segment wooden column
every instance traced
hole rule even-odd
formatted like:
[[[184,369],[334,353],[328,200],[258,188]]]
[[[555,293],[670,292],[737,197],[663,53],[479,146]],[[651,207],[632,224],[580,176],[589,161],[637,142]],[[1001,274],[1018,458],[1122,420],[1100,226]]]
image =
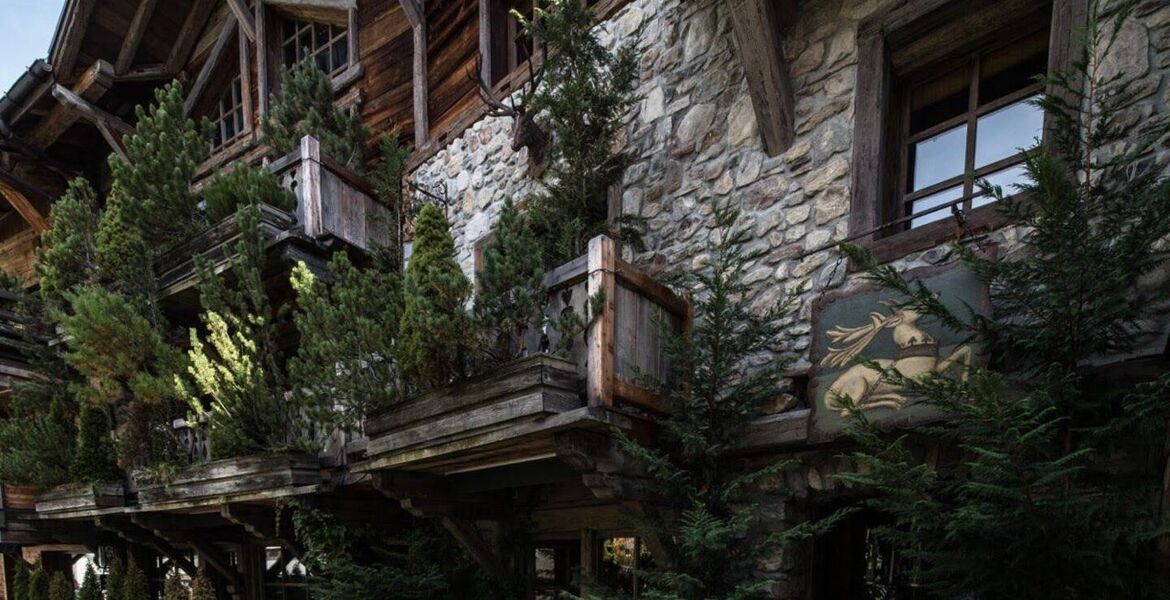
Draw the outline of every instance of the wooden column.
[[[258,115],[261,120],[267,116],[269,108],[268,43],[268,14],[263,0],[257,0],[255,4],[255,25],[256,29],[255,54],[257,85],[257,105]]]
[[[427,28],[425,10],[425,0],[399,0],[406,16],[412,27],[413,43],[413,92],[414,114],[415,144],[416,148],[425,145],[429,139],[429,117],[428,104],[429,100],[427,54]]]
[[[590,406],[611,406],[613,401],[614,343],[616,280],[616,244],[611,238],[600,236],[589,241],[587,257],[588,287],[589,302],[600,295],[604,297],[600,315],[594,315],[588,327],[586,340],[588,369],[586,380],[587,401]]]
[[[769,155],[774,156],[786,150],[792,143],[794,136],[794,93],[783,51],[782,30],[795,19],[796,0],[733,0],[731,6],[733,29],[765,149]]]

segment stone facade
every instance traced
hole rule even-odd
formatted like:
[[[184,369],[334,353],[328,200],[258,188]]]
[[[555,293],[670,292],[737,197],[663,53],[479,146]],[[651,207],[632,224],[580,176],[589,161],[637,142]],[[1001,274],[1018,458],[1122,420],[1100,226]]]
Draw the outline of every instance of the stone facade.
[[[795,87],[796,137],[788,151],[771,158],[764,152],[753,107],[734,44],[729,3],[719,0],[634,0],[601,27],[604,40],[623,38],[645,20],[641,97],[617,146],[634,158],[623,180],[623,212],[645,218],[647,251],[627,258],[651,271],[701,268],[710,258],[704,254],[711,235],[712,202],[735,202],[754,234],[753,245],[766,253],[746,276],[756,289],[753,301],[763,308],[794,292],[800,299],[796,314],[790,318],[791,350],[800,356],[793,369],[807,369],[812,300],[831,289],[854,284],[842,259],[831,251],[810,252],[848,236],[858,22],[893,0],[810,0],[802,3],[798,20],[785,34],[785,52]],[[472,275],[475,242],[488,232],[506,196],[521,198],[535,186],[527,174],[527,152],[509,150],[510,119],[484,118],[415,170],[411,176],[420,185],[446,187],[452,203],[449,211],[461,265]],[[1119,36],[1115,51],[1102,62],[1106,71],[1124,70],[1143,79],[1140,97],[1125,117],[1137,132],[1170,118],[1170,6],[1159,0],[1147,0]],[[775,525],[799,521],[800,506],[834,489],[832,473],[841,466],[824,457],[824,466],[795,473],[776,484]],[[808,557],[786,552],[762,563],[760,568],[776,579],[775,598],[797,598],[806,595]],[[950,260],[949,248],[942,246],[914,253],[896,261],[898,268],[909,269]],[[991,240],[1010,250],[1024,232],[1010,227],[990,234]],[[1170,139],[1163,139],[1155,158],[1158,167],[1170,171]]]

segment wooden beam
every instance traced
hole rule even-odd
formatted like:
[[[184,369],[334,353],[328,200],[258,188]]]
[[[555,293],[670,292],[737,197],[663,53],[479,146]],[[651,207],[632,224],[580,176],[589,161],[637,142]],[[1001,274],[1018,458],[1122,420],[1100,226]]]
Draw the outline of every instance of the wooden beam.
[[[4,197],[18,214],[28,223],[33,230],[39,234],[47,230],[50,224],[46,213],[39,209],[27,195],[6,181],[0,178],[0,196]]]
[[[264,0],[258,0],[255,4],[255,20],[256,28],[255,57],[257,80],[257,106],[260,120],[267,116],[269,108],[269,70],[268,61],[269,57],[268,38],[268,12],[265,8]],[[349,36],[353,36],[352,30]]]
[[[227,0],[228,5],[240,26],[242,32],[247,36],[248,40],[254,43],[257,39],[256,30],[253,14],[245,4],[243,0]]]
[[[219,61],[236,31],[238,25],[235,16],[229,14],[217,39],[192,86],[184,103],[184,115],[189,115],[193,109],[194,105],[202,94],[216,65]]]
[[[492,83],[492,74],[493,70],[491,44],[491,0],[478,0],[478,19],[479,53],[481,71],[478,75],[483,82]]]
[[[131,22],[115,63],[115,72],[124,73],[131,67],[145,33],[148,24],[157,4],[157,0],[140,0],[139,5]]]
[[[98,0],[77,0],[67,5],[73,8],[66,17],[58,39],[57,52],[51,58],[55,78],[59,81],[72,81],[72,72],[76,65],[84,35],[87,29],[90,17]]]
[[[415,147],[421,147],[426,144],[429,138],[429,115],[428,104],[429,100],[428,81],[427,46],[426,42],[427,28],[424,0],[400,0],[400,4],[406,17],[412,28],[413,46],[413,92]]]
[[[232,568],[229,559],[215,548],[207,544],[196,541],[191,541],[188,545],[194,550],[199,557],[201,561],[212,567],[217,572],[232,586],[239,586],[240,582],[240,576],[238,572]]]
[[[465,520],[451,517],[443,517],[440,522],[444,527],[468,553],[471,558],[493,577],[502,581],[508,579],[508,573],[502,562],[473,524]]]
[[[244,116],[245,131],[251,132],[254,128],[254,117],[251,78],[251,54],[252,46],[244,36],[238,36],[239,73],[241,80],[241,97]]]
[[[173,73],[177,73],[189,57],[200,32],[210,16],[218,0],[195,0],[182,27],[175,41],[166,63],[168,70]]]
[[[82,117],[88,120],[96,126],[103,137],[115,152],[125,160],[130,161],[122,141],[122,136],[134,134],[134,128],[117,117],[90,103],[59,84],[54,84],[53,94],[61,104],[70,110],[75,111]]]
[[[172,72],[166,64],[152,64],[128,69],[124,72],[115,75],[114,79],[116,83],[131,82],[144,82],[167,81],[174,79],[177,73]]]
[[[249,534],[261,541],[275,541],[293,556],[299,559],[304,556],[304,548],[296,541],[280,533],[277,521],[279,514],[275,511],[260,507],[226,504],[221,507],[220,514],[223,518],[242,527]]]
[[[783,51],[782,31],[795,20],[796,0],[733,0],[731,10],[733,29],[765,149],[769,155],[774,156],[786,150],[792,143],[794,136],[794,92]]]
[[[62,104],[58,104],[50,112],[25,138],[30,146],[42,150],[50,146],[75,123],[79,116],[77,112],[70,109]],[[97,60],[79,79],[73,88],[74,94],[88,102],[95,102],[105,95],[114,82],[114,66],[103,60]]]
[[[168,558],[185,572],[193,577],[197,572],[196,566],[178,551],[166,540],[153,531],[142,527],[123,517],[103,516],[95,518],[95,522],[98,527],[112,532],[128,542],[138,545],[150,547]]]

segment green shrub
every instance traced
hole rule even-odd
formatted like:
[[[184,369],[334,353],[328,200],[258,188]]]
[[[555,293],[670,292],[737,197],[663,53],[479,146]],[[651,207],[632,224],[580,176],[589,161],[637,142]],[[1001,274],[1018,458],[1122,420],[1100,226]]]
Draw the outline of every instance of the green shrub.
[[[13,578],[9,590],[11,594],[10,600],[28,600],[30,581],[30,571],[26,562],[21,558],[15,558],[14,563]]]
[[[177,570],[172,569],[167,575],[165,579],[162,600],[190,600],[190,591],[182,579]]]
[[[50,600],[75,600],[73,582],[62,572],[56,572],[50,579],[48,596]]]
[[[90,406],[86,406],[81,409],[78,438],[70,468],[72,480],[82,482],[92,482],[113,481],[121,478],[122,474],[116,463],[114,446],[110,434],[109,420],[103,410]]]
[[[145,573],[132,556],[127,559],[124,577],[122,582],[120,600],[151,600],[148,583]]]
[[[544,270],[536,237],[524,216],[520,214],[510,199],[507,199],[492,230],[492,237],[483,250],[483,266],[477,275],[478,288],[475,298],[475,315],[482,330],[492,337],[487,346],[491,361],[497,364],[512,360],[521,354],[521,337],[529,325],[538,324],[547,295],[543,282]]]
[[[196,575],[191,582],[191,587],[190,600],[216,600],[216,595],[215,590],[206,572],[205,568],[200,568]]]
[[[262,123],[265,140],[280,155],[286,154],[297,148],[302,137],[310,135],[318,139],[323,152],[338,162],[358,171],[363,171],[363,145],[369,136],[359,114],[341,109],[335,105],[332,81],[309,58],[299,63],[282,69],[280,93],[273,96],[269,114]]]
[[[49,574],[41,567],[39,566],[31,572],[29,579],[28,594],[28,600],[51,600],[50,595],[50,579]]]
[[[290,212],[295,210],[297,202],[294,194],[282,186],[276,176],[266,169],[243,164],[229,172],[218,174],[203,191],[206,217],[212,223],[216,223],[230,216],[234,216],[240,207],[256,203],[263,203]]]
[[[53,204],[49,214],[53,226],[41,235],[41,245],[37,251],[35,267],[39,279],[41,297],[55,306],[61,306],[63,293],[78,285],[91,281],[96,267],[96,240],[99,216],[96,192],[85,178],[78,177],[71,180],[64,195]]]
[[[86,572],[78,593],[78,600],[103,600],[102,589],[96,572],[92,564],[86,567]]]
[[[63,400],[53,399],[47,412],[30,414],[13,418],[0,422],[0,481],[15,484],[51,486],[69,482],[68,466],[72,458],[76,435],[72,421],[65,413]]]

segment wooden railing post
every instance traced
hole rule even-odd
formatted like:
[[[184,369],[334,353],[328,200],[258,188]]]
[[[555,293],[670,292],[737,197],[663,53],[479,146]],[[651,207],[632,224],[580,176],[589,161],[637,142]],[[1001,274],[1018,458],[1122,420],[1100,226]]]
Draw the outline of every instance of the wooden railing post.
[[[298,217],[304,229],[305,234],[310,237],[315,237],[325,232],[322,221],[321,174],[321,162],[320,145],[317,139],[311,136],[306,136],[301,139],[300,150],[299,178],[300,182],[300,200],[301,204],[298,211]]]
[[[587,264],[589,300],[595,298],[599,293],[605,295],[600,314],[595,316],[587,329],[587,360],[588,368],[586,384],[587,399],[590,406],[611,406],[613,401],[614,343],[616,282],[616,247],[613,240],[603,235],[589,241]]]

